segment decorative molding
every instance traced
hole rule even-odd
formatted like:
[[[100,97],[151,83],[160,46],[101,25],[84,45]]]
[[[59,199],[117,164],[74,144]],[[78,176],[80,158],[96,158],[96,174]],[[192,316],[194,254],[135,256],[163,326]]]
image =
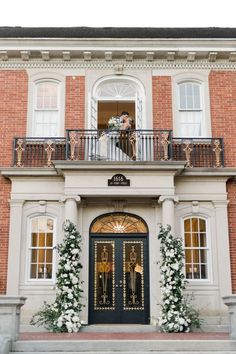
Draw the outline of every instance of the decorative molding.
[[[0,51],[0,60],[7,61],[8,59],[8,55],[7,51]]]
[[[30,51],[24,50],[26,51],[21,51],[20,54],[21,52],[21,57],[23,61],[28,61],[30,57]]]
[[[115,74],[119,75],[123,74],[124,66],[123,64],[115,64],[114,66]]]
[[[175,61],[157,59],[152,61],[140,60],[133,60],[133,62],[117,60],[107,61],[98,59],[94,59],[90,61],[78,60],[64,61],[63,59],[59,60],[54,59],[49,61],[45,61],[38,59],[34,59],[27,61],[17,59],[3,60],[0,53],[0,69],[102,69],[106,69],[114,70],[116,74],[122,74],[123,70],[134,69],[157,69],[159,70],[168,69],[196,70],[200,69],[217,70],[236,70],[236,61],[222,60],[218,59],[214,63],[207,60],[196,60],[192,62],[184,60],[173,60]]]
[[[209,55],[208,60],[211,62],[215,62],[217,57],[218,52],[210,52]]]
[[[229,55],[229,61],[234,62],[236,61],[236,52],[231,52]]]
[[[192,201],[192,213],[195,214],[199,213],[199,202],[197,201]]]
[[[191,62],[195,61],[196,53],[197,52],[188,52],[187,57],[187,61]]]
[[[92,57],[92,53],[89,51],[85,51],[83,52],[84,58],[85,61],[90,61]]]
[[[158,202],[160,204],[161,204],[166,201],[173,201],[174,203],[178,203],[179,201],[179,197],[177,196],[172,196],[170,195],[168,196],[163,195],[159,197]]]
[[[125,53],[126,61],[133,61],[133,55],[134,53],[130,51],[129,51]]]
[[[63,196],[60,200],[61,203],[64,203],[68,200],[75,200],[76,203],[79,204],[81,203],[81,197],[78,195],[73,195],[69,196],[70,195],[66,196]]]
[[[110,51],[108,51],[104,53],[105,59],[107,61],[112,61],[112,52]]]
[[[114,211],[124,211],[125,206],[127,205],[127,201],[125,200],[112,200],[111,203],[112,207],[113,205]]]
[[[63,60],[66,61],[70,61],[71,59],[71,52],[69,51],[64,51],[62,52]]]
[[[49,51],[41,51],[42,59],[42,60],[47,61],[51,60],[50,59],[50,55]]]
[[[46,210],[47,202],[43,200],[41,200],[38,202],[39,206],[39,213],[41,214],[45,214],[46,212]]]
[[[175,59],[175,52],[170,51],[172,52],[167,52],[167,61],[174,61]]]
[[[154,52],[146,52],[146,60],[149,61],[153,61],[154,59]]]

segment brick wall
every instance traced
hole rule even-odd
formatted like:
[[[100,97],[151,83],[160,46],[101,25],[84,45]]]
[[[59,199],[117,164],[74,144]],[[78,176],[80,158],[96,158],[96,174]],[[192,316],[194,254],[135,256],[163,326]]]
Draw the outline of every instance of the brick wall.
[[[224,137],[225,164],[226,167],[236,167],[236,72],[228,71],[212,71],[209,76],[210,103],[211,107],[212,131],[212,137]],[[229,180],[227,184],[227,189],[229,202],[228,206],[229,224],[229,232],[230,252],[232,275],[231,273],[233,293],[236,292],[236,180]]]
[[[17,135],[22,136],[26,135],[27,100],[28,96],[28,77],[26,71],[22,70],[17,71],[11,70],[0,71],[0,120],[1,124],[0,135],[0,166],[11,166],[12,162],[12,145],[13,137]],[[9,206],[8,202],[10,191],[10,182],[1,176],[0,177],[0,293],[4,294],[6,290],[7,266],[8,243],[9,225]]]
[[[170,76],[154,76],[152,81],[153,99],[153,129],[173,129],[172,108],[172,85]]]
[[[209,76],[210,104],[211,109],[212,131],[212,137],[223,137],[224,139],[225,161],[225,165],[231,167],[236,166],[236,159],[235,155],[236,147],[236,72],[227,71],[212,71]]]
[[[85,124],[84,120],[85,114],[85,76],[74,76],[72,77],[70,76],[66,78],[66,100],[65,123],[65,129],[84,129]]]

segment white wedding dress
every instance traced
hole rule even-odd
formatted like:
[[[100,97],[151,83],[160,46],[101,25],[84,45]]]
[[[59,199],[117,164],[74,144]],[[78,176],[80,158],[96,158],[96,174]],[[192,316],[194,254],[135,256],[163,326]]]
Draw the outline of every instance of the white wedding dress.
[[[117,161],[130,161],[130,157],[121,150],[118,146],[120,133],[117,131],[111,131],[107,132],[104,132],[99,139],[97,144],[96,151],[96,159],[102,160]]]

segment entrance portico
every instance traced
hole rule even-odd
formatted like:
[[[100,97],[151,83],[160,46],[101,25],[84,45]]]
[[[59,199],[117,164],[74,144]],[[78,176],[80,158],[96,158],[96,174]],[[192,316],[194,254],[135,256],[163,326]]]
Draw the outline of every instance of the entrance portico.
[[[146,263],[147,272],[143,280],[144,288],[148,290],[144,295],[147,306],[144,317],[112,321],[120,323],[144,323],[155,324],[159,313],[159,305],[161,301],[159,265],[159,245],[157,236],[160,224],[171,226],[177,236],[183,235],[181,227],[181,220],[188,215],[208,216],[206,224],[211,227],[211,234],[207,230],[209,253],[207,248],[204,252],[208,255],[208,279],[195,279],[189,283],[188,289],[195,294],[197,306],[201,308],[206,317],[210,317],[213,323],[223,322],[227,312],[220,300],[222,295],[230,292],[230,283],[227,256],[227,235],[220,232],[221,228],[215,226],[221,219],[221,225],[227,222],[225,184],[227,179],[223,177],[195,177],[181,176],[184,166],[177,162],[147,164],[143,163],[120,163],[64,161],[55,163],[55,168],[37,169],[37,176],[32,176],[32,170],[9,169],[5,172],[12,182],[11,223],[10,243],[18,246],[9,248],[14,251],[8,275],[8,294],[26,296],[28,300],[22,311],[22,329],[33,330],[28,324],[31,317],[44,301],[50,302],[54,296],[55,275],[50,279],[31,279],[29,275],[30,253],[29,244],[30,236],[29,219],[36,216],[48,215],[57,227],[55,244],[60,243],[63,237],[61,225],[66,218],[75,223],[83,239],[82,261],[83,266],[82,273],[84,296],[84,306],[81,316],[84,323],[108,323],[110,319],[96,317],[98,313],[90,313],[94,302],[94,280],[96,276],[95,268],[103,270],[95,265],[103,259],[105,263],[106,256],[102,257],[102,252],[106,253],[112,243],[117,251],[114,256],[117,268],[122,273],[123,256],[127,257],[133,252],[138,254]],[[132,215],[144,222],[148,231],[145,235],[141,233],[104,233],[95,234],[90,226],[104,215],[123,215]],[[117,273],[112,284],[115,288],[121,305],[124,300],[121,295],[130,283],[127,276]],[[122,174],[129,183],[109,185],[108,181],[118,174]],[[20,213],[23,225],[20,229],[16,227],[16,218]],[[105,280],[106,272],[99,272],[96,279]],[[222,264],[219,277],[211,276],[218,273],[217,264]],[[20,259],[20,265],[17,269],[15,260]],[[104,294],[100,292],[96,295],[110,296],[109,292]],[[18,208],[14,207],[17,200],[20,201]],[[140,296],[137,292],[129,295]],[[129,268],[129,278],[133,269]],[[216,203],[209,202],[209,191],[211,200]],[[121,225],[117,225],[117,231],[120,230]],[[97,245],[97,256],[94,250]],[[197,188],[198,202],[195,192]],[[128,247],[125,254],[124,247]],[[56,262],[53,266],[55,272]],[[124,243],[127,241],[133,244]],[[221,208],[216,207],[220,204]]]

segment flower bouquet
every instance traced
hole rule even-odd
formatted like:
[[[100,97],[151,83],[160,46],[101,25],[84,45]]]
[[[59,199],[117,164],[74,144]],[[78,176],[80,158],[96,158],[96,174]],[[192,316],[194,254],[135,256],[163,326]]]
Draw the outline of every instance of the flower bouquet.
[[[109,119],[108,124],[108,128],[111,130],[119,130],[121,126],[120,117],[118,116],[113,116]]]

